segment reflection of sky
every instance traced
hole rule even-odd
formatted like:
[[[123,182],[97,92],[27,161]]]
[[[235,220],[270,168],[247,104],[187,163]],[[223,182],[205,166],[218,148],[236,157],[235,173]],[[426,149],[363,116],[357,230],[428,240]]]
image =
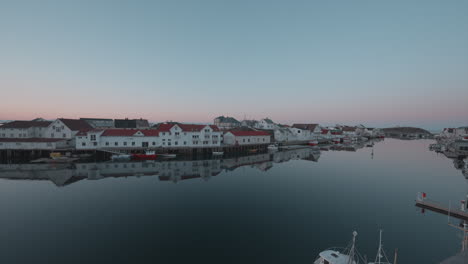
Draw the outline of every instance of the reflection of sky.
[[[207,122],[218,114],[229,114],[239,118],[259,118],[268,116],[279,122],[326,122],[365,123],[371,125],[413,124],[429,128],[460,125],[467,122],[468,74],[468,22],[466,1],[413,1],[320,3],[308,1],[287,2],[239,1],[177,1],[140,3],[104,1],[48,1],[5,2],[0,9],[0,29],[2,36],[0,47],[0,84],[1,90],[0,119],[28,119],[40,116],[47,118],[92,116],[115,117],[144,117],[154,121],[175,120]]]
[[[0,207],[4,213],[0,219],[0,245],[3,250],[0,260],[6,263],[32,262],[63,263],[64,259],[80,262],[117,263],[139,262],[182,263],[193,262],[216,263],[232,261],[236,263],[306,263],[312,261],[320,250],[333,246],[346,246],[354,229],[358,231],[358,248],[369,256],[374,256],[377,245],[379,228],[384,228],[384,245],[390,256],[395,248],[399,248],[399,260],[403,263],[436,263],[458,251],[461,243],[456,230],[447,226],[445,216],[430,212],[421,215],[414,204],[417,191],[425,191],[430,198],[448,204],[449,199],[453,203],[465,197],[468,185],[463,176],[454,168],[451,160],[428,150],[431,140],[408,141],[386,139],[374,145],[374,158],[371,159],[371,147],[352,152],[323,152],[318,162],[295,160],[284,163],[273,163],[273,167],[266,172],[247,166],[231,171],[225,171],[208,181],[198,180],[181,181],[176,184],[159,181],[158,177],[108,178],[104,180],[84,180],[60,189],[47,181],[0,181]]]

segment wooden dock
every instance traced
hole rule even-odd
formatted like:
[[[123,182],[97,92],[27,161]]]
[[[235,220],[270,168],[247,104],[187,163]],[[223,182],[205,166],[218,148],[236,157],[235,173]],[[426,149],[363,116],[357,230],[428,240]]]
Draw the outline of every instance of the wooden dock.
[[[464,220],[468,220],[468,213],[467,211],[463,211],[456,208],[448,208],[436,202],[430,201],[424,199],[424,200],[417,199],[416,202],[415,206],[426,209],[443,214],[452,216],[453,217]]]

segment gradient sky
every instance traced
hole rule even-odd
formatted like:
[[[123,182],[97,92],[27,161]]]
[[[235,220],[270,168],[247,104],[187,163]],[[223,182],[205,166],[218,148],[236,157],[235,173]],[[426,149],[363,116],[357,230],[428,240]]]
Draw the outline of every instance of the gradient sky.
[[[468,125],[468,0],[433,1],[429,0],[411,1],[252,1],[192,0],[142,1],[46,1],[0,0],[0,119],[21,119],[67,117],[141,117],[156,121],[174,120],[190,122],[210,122],[216,115],[227,114],[240,119],[269,117],[278,122],[319,122],[324,124],[345,123],[351,124],[360,123],[379,126],[411,124],[428,128]]]

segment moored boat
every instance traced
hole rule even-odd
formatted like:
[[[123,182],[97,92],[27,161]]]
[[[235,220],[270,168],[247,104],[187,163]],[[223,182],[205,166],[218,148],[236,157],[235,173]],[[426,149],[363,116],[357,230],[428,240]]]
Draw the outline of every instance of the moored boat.
[[[272,144],[268,146],[267,149],[273,151],[278,150],[278,146],[276,144]]]
[[[357,257],[357,253],[355,247],[355,242],[357,233],[355,230],[353,233],[353,237],[351,246],[340,251],[339,249],[333,248],[325,250],[319,253],[318,258],[314,262],[314,264],[354,264],[358,263]]]
[[[318,145],[318,141],[316,140],[312,140],[308,142],[308,145],[311,146],[317,146]]]
[[[112,155],[111,158],[112,161],[127,161],[131,159],[132,157],[132,155],[124,154],[114,154],[116,155]]]
[[[147,151],[143,154],[131,154],[132,159],[137,160],[155,160],[157,158],[157,154],[156,156],[155,151]]]
[[[224,153],[225,152],[219,151],[213,151],[212,154],[214,156],[222,156]]]

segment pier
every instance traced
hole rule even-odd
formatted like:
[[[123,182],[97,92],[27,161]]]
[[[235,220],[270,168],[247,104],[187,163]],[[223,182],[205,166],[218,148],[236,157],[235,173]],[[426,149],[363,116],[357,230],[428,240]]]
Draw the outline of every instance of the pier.
[[[437,202],[428,200],[424,197],[417,197],[415,206],[425,209],[426,209],[439,213],[457,218],[463,220],[468,220],[468,212],[466,211],[466,201],[463,201],[463,205],[465,209],[465,210],[462,210],[454,208],[444,206]]]

